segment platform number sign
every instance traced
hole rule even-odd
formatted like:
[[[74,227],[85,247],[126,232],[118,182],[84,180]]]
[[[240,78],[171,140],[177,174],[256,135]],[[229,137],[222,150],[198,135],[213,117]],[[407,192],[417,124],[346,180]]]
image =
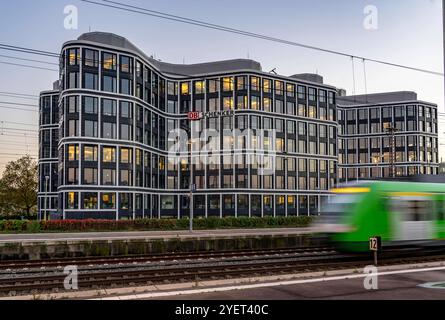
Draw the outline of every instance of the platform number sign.
[[[369,240],[369,247],[370,251],[377,251],[381,250],[381,237],[377,236],[373,237],[372,236]]]

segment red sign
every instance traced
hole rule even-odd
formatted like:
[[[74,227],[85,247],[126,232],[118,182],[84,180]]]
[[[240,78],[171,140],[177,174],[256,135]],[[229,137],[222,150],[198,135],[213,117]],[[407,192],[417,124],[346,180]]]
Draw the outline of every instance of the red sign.
[[[194,121],[202,119],[201,118],[201,113],[199,112],[188,112],[187,116],[188,120]]]

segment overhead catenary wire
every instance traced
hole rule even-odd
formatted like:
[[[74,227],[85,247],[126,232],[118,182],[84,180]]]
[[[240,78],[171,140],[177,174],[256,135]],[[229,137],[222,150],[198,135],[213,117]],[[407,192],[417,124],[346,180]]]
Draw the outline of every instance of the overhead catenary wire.
[[[58,66],[59,65],[58,63],[54,63],[40,60],[33,59],[29,59],[20,57],[16,57],[7,55],[4,55],[0,54],[0,57],[11,59],[19,60],[23,61],[34,62],[45,64]]]
[[[44,70],[50,71],[59,72],[59,70],[48,68],[36,66],[21,64],[14,63],[2,61],[0,61],[0,64],[2,64],[16,66],[31,68],[35,69]]]
[[[417,71],[436,75],[443,76],[443,73],[416,67],[409,66],[386,61],[352,54],[323,48],[274,37],[269,36],[233,28],[211,23],[170,14],[145,8],[134,6],[119,2],[106,0],[102,2],[87,0],[80,0],[80,1],[92,4],[116,9],[129,12],[141,14],[174,21],[198,26],[242,35],[246,36],[275,42],[304,48],[347,57],[353,57],[357,59],[363,59],[375,63]]]

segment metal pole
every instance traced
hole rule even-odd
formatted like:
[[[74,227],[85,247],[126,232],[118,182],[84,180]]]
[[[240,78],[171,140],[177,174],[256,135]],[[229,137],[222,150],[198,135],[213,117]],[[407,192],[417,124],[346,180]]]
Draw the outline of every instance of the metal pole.
[[[378,251],[374,251],[374,264],[377,268],[378,264]]]
[[[445,0],[442,0],[442,18],[443,36],[443,61],[444,71],[445,69]],[[444,82],[444,96],[445,94],[445,80]]]
[[[189,226],[189,232],[192,233],[193,231],[193,210],[194,208],[193,199],[192,184],[190,187],[190,209]]]
[[[45,206],[44,215],[44,221],[48,220],[47,219],[47,212],[48,204],[47,206],[48,194],[48,184],[49,176],[45,176],[45,194],[44,205],[45,203],[44,208]]]

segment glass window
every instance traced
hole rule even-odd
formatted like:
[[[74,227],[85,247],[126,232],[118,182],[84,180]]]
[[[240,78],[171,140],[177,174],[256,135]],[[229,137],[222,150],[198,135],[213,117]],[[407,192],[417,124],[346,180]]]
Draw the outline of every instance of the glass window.
[[[132,73],[133,69],[133,59],[127,56],[120,56],[120,71],[124,73]]]
[[[190,93],[189,82],[182,82],[181,85],[181,95],[189,95]]]
[[[201,80],[199,81],[195,81],[195,93],[198,94],[204,94],[205,92],[205,82]]]
[[[224,77],[223,79],[222,77],[223,85],[223,91],[228,92],[233,91],[234,87],[234,81],[233,77]]]
[[[238,76],[237,78],[236,76],[237,86],[237,90],[247,90],[247,88],[246,77],[244,76]]]
[[[254,76],[250,77],[250,82],[251,90],[255,91],[259,91],[260,89],[260,79],[257,77],[252,77]]]
[[[86,49],[84,51],[84,62],[85,66],[94,67],[98,67],[98,51],[94,50]]]
[[[84,136],[87,137],[97,137],[97,121],[84,120]]]
[[[87,114],[97,114],[98,98],[86,96],[84,96],[83,99],[83,112]]]
[[[132,95],[133,90],[132,85],[132,81],[128,79],[122,78],[120,80],[120,92],[121,94]]]
[[[78,209],[78,193],[74,192],[70,192],[66,194],[66,208],[69,209]]]
[[[263,82],[263,92],[268,93],[270,93],[272,89],[272,81],[268,79],[264,79]]]
[[[114,163],[115,161],[116,152],[116,148],[114,147],[103,147],[103,162],[108,163]]]
[[[84,168],[83,171],[84,171],[83,184],[88,185],[97,185],[97,169],[93,168]]]
[[[97,209],[97,203],[98,199],[97,197],[97,193],[82,193],[83,203],[82,209]]]
[[[115,185],[115,174],[117,172],[113,169],[102,169],[102,184],[105,185]]]
[[[96,90],[98,89],[98,75],[93,73],[85,72],[84,75],[84,87],[85,89]]]
[[[79,146],[77,145],[68,145],[68,161],[77,161],[79,158]]]
[[[102,193],[101,200],[101,208],[104,209],[115,209],[116,207],[116,194],[114,193]]]
[[[73,114],[78,112],[78,105],[77,100],[78,102],[78,97],[76,96],[71,96],[67,98],[68,104],[68,113]]]
[[[102,115],[107,116],[116,116],[116,101],[114,100],[106,99],[102,99]]]
[[[117,92],[116,77],[104,75],[102,79],[102,90],[107,92],[111,92],[113,93]]]
[[[102,122],[102,137],[108,139],[115,139],[116,137],[116,123],[106,122]]]
[[[102,54],[103,58],[102,56],[103,64],[102,62],[103,69],[108,70],[116,70],[116,64],[117,59],[115,54],[107,53],[105,52]]]
[[[122,101],[120,103],[120,116],[124,118],[132,118],[132,105],[130,102]]]
[[[80,52],[79,49],[75,48],[73,49],[68,49],[67,52],[68,63],[71,67],[72,66],[78,65],[80,56]]]
[[[121,148],[120,151],[120,163],[132,163],[132,149],[126,148]]]
[[[83,151],[83,157],[84,161],[97,161],[97,146],[84,146]]]

